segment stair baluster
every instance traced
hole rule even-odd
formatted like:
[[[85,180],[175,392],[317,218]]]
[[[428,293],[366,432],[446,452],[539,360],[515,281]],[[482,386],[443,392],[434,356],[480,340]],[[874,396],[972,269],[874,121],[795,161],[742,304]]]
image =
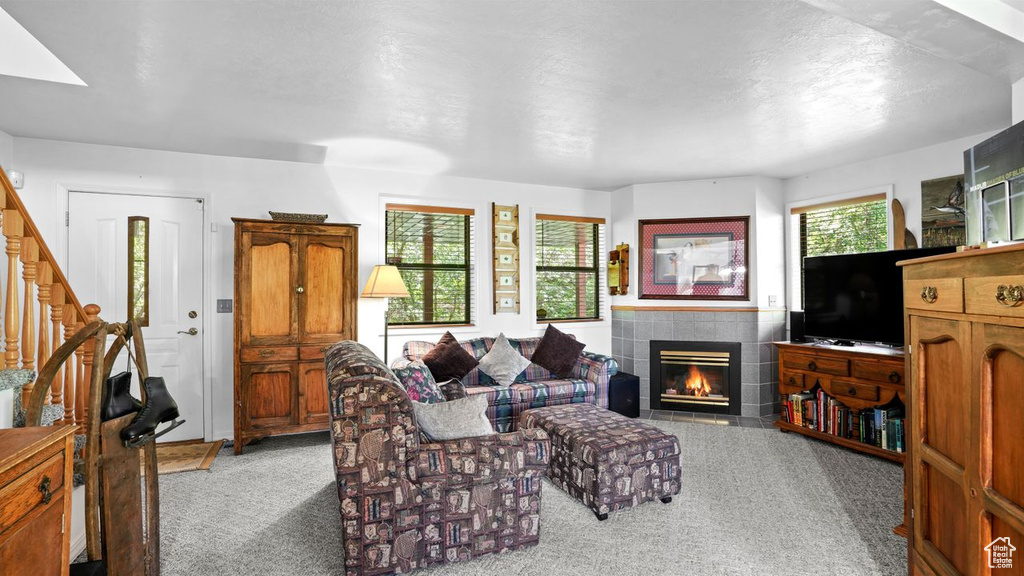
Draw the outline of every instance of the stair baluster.
[[[2,231],[7,240],[6,251],[8,258],[8,268],[6,282],[6,299],[4,313],[4,328],[5,340],[4,363],[5,369],[18,369],[19,347],[19,319],[18,268],[18,259],[20,255],[21,240],[23,233],[23,218],[17,210],[4,209],[3,214]]]
[[[77,424],[78,420],[76,378],[78,369],[76,364],[79,360],[77,349],[74,358],[70,358],[65,362],[63,383],[65,410],[64,422],[68,424]],[[66,305],[64,311],[62,320],[65,341],[70,340],[75,333],[76,321],[76,311],[72,305]]]
[[[52,352],[57,350],[62,343],[62,321],[64,313],[64,290],[62,285],[58,283],[53,283],[48,287],[49,293],[49,318],[52,325],[51,346],[47,353],[47,360]],[[51,386],[51,404],[61,404],[64,400],[64,370],[61,370],[55,377]],[[64,422],[68,421],[68,405],[65,405]]]
[[[35,354],[36,350],[35,325],[35,306],[34,297],[39,256],[38,244],[35,238],[27,235],[22,239],[21,248],[21,256],[24,286],[22,334],[21,343],[22,369],[35,370]],[[25,386],[26,393],[30,391],[32,384]]]

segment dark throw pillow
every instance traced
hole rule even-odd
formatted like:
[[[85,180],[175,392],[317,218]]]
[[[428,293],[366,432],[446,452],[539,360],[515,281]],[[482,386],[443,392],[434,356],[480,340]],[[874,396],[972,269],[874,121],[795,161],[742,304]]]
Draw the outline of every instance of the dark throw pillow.
[[[467,397],[468,394],[465,386],[460,379],[452,379],[438,385],[443,395],[447,401],[455,400]]]
[[[554,373],[561,378],[566,378],[570,376],[573,368],[585,347],[585,344],[558,330],[553,326],[549,324],[531,359],[532,362]]]
[[[442,382],[454,378],[461,379],[479,364],[475,357],[460,346],[458,342],[450,332],[446,332],[432,350],[422,357],[422,362],[428,366],[436,382]]]

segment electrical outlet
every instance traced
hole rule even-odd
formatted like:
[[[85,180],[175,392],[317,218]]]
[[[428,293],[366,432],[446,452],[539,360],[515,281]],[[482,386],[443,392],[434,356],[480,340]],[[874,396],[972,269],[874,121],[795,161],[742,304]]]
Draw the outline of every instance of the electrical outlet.
[[[217,299],[217,313],[233,313],[233,301],[230,299]]]
[[[778,305],[778,296],[776,295],[769,295],[768,298],[768,303],[769,307],[777,307]]]

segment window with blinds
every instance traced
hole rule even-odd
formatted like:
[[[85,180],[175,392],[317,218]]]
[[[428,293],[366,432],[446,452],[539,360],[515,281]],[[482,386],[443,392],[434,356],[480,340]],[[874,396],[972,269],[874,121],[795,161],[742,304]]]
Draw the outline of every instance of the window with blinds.
[[[604,240],[604,219],[570,217],[539,214],[536,218],[535,235],[535,269],[537,308],[537,322],[545,322],[559,320],[581,320],[600,319],[602,308],[602,292],[600,286],[600,255]]]
[[[388,204],[386,208],[386,261],[399,269],[410,295],[408,298],[395,298],[390,301],[389,325],[435,325],[468,324],[472,323],[473,249],[473,210],[469,209],[398,205]]]
[[[818,256],[883,251],[887,249],[887,209],[885,193],[833,203],[793,209],[793,215],[799,215],[800,251],[801,259],[806,256]]]

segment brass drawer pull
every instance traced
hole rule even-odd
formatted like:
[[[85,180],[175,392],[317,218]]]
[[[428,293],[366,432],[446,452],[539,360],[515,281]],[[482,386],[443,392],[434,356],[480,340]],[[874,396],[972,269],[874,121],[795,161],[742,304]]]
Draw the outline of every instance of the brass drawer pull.
[[[894,370],[889,374],[888,379],[890,382],[895,383],[899,383],[901,379],[901,378],[900,374],[896,371]]]
[[[1000,304],[1009,307],[1019,306],[1024,299],[1024,286],[1018,285],[999,285],[997,288],[995,298]]]
[[[52,498],[53,494],[50,490],[51,480],[49,477],[44,475],[38,487],[38,491],[42,494],[42,504],[49,504]]]
[[[789,379],[789,384],[795,386],[797,385],[797,382],[795,378],[791,376]]]
[[[935,302],[937,299],[937,291],[936,287],[930,286],[923,286],[921,294],[921,299],[925,302],[930,304]]]
[[[274,351],[270,349],[264,349],[259,352],[260,356],[265,358],[273,355]]]
[[[814,361],[810,361],[808,365],[808,369],[811,371],[817,371],[817,365]]]
[[[323,346],[325,347],[321,347],[320,350],[321,353],[325,353],[328,349],[329,347],[327,346]]]
[[[848,390],[848,395],[851,396],[856,396],[857,391],[856,390],[854,387],[850,387]]]

